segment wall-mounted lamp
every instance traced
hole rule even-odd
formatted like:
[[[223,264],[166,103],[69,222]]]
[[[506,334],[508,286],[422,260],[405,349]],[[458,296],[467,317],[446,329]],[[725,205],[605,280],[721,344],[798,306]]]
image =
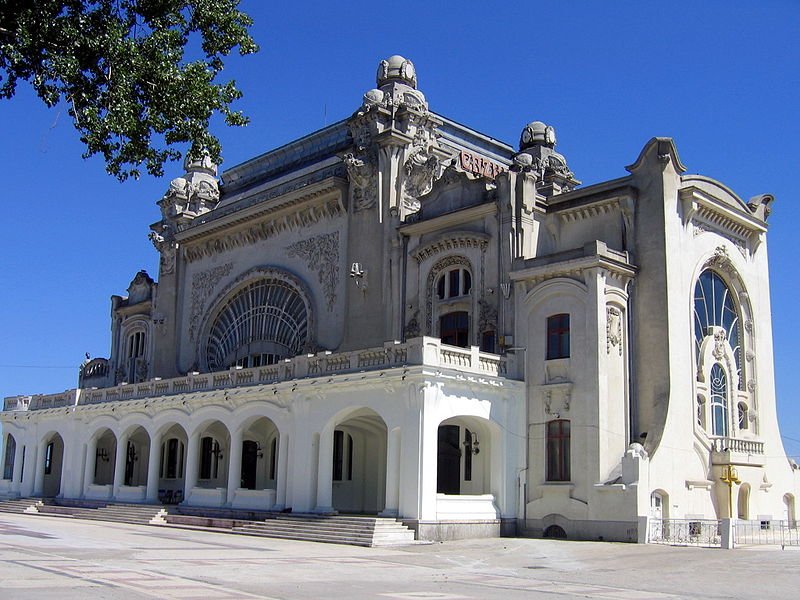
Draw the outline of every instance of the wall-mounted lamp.
[[[470,432],[470,436],[465,439],[463,443],[466,451],[476,455],[480,452],[478,436],[475,432]]]
[[[264,456],[264,452],[260,442],[256,442],[256,455],[258,459],[262,459]]]
[[[217,461],[221,460],[224,458],[222,449],[219,445],[219,444],[215,442],[211,452],[215,457]]]
[[[110,460],[108,452],[106,448],[101,448],[96,451],[96,458],[102,461],[107,462]]]
[[[366,292],[368,285],[367,274],[367,270],[364,269],[362,264],[357,262],[353,262],[351,266],[350,273],[350,277],[354,279],[356,286],[362,290],[362,292]]]

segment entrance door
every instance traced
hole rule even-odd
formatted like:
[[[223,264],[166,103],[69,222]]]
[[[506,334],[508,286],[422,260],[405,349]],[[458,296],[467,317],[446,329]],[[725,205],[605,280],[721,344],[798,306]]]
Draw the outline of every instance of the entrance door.
[[[258,443],[250,440],[243,441],[242,452],[241,475],[241,487],[245,489],[255,489],[256,485],[258,454]]]
[[[460,469],[461,463],[460,430],[459,425],[440,425],[438,431],[437,489],[437,493],[456,495],[460,494],[460,484],[461,476]]]
[[[138,457],[135,450],[135,446],[132,441],[128,441],[127,446],[126,460],[125,464],[124,481],[124,486],[133,486],[133,479],[135,463]]]

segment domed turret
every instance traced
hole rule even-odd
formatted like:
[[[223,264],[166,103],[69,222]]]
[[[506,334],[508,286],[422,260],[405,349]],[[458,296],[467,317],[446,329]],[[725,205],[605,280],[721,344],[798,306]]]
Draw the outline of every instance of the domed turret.
[[[522,151],[534,146],[541,145],[551,148],[555,147],[556,141],[555,131],[552,126],[548,126],[544,123],[540,121],[534,121],[525,126],[521,134],[520,141],[520,150]]]
[[[378,88],[388,83],[395,82],[404,83],[415,89],[417,88],[417,81],[415,69],[412,62],[399,55],[394,55],[384,60],[379,63],[376,80]]]

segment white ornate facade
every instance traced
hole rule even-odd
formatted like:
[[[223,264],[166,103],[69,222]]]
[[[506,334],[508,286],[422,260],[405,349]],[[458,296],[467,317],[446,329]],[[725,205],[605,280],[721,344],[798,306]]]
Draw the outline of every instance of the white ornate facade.
[[[536,121],[523,128],[519,151],[430,111],[410,61],[393,56],[379,66],[377,85],[351,117],[217,175],[209,159],[188,162],[158,203],[162,217],[149,234],[161,258],[158,281],[140,271],[123,297],[113,296],[111,358],[86,360],[77,388],[61,394],[7,397],[0,419],[4,428],[2,495],[146,502],[301,512],[358,512],[398,516],[429,538],[514,532],[536,535],[565,532],[569,537],[637,540],[641,517],[721,518],[728,516],[728,487],[719,480],[727,464],[738,468],[734,517],[794,520],[800,477],[781,447],[775,404],[766,235],[771,196],[743,201],[718,181],[686,173],[671,139],[653,138],[622,178],[582,187],[555,146],[555,130]]]

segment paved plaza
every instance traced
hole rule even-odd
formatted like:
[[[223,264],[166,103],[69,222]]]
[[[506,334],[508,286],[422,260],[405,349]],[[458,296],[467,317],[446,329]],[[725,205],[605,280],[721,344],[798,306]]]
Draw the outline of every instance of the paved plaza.
[[[796,599],[800,593],[800,548],[759,547],[728,550],[525,539],[474,540],[391,548],[365,548],[250,537],[199,530],[91,522],[32,515],[1,514],[0,519],[0,596],[3,600],[32,599],[85,600],[104,599],[204,599],[208,600],[349,598],[456,600],[460,599],[575,598],[635,599],[710,598]]]

